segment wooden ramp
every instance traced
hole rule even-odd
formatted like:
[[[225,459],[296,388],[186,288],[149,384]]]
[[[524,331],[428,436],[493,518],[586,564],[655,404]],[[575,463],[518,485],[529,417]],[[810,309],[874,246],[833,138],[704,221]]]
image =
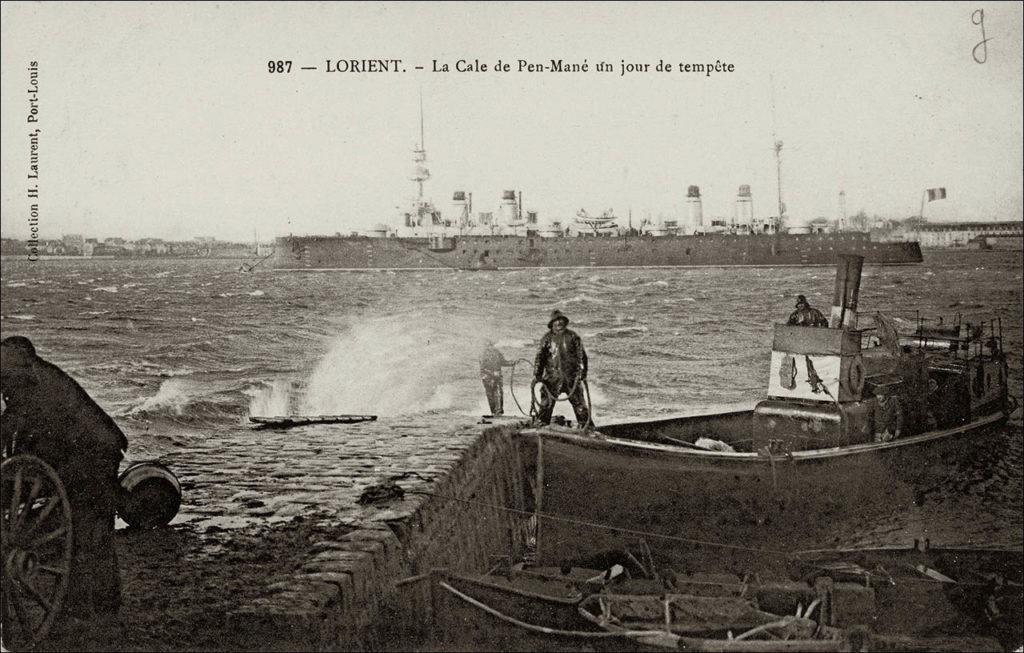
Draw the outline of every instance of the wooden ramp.
[[[261,429],[285,429],[300,426],[319,424],[350,424],[377,420],[377,415],[289,415],[285,416],[250,416],[249,421]]]

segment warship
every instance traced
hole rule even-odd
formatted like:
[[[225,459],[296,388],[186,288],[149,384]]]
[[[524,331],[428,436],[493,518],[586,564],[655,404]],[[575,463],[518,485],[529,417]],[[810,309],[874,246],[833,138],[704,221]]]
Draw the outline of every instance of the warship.
[[[476,270],[538,268],[749,266],[833,266],[842,254],[860,255],[868,265],[901,265],[921,263],[922,257],[918,242],[874,242],[866,231],[807,233],[784,229],[785,209],[779,184],[778,216],[755,218],[750,185],[740,185],[731,220],[714,219],[705,223],[699,186],[688,186],[685,225],[676,219],[643,220],[634,229],[631,216],[626,225],[621,225],[611,209],[594,216],[581,209],[571,221],[554,220],[541,224],[536,211],[522,211],[522,192],[504,190],[497,211],[473,213],[473,194],[460,190],[452,194],[452,211],[445,215],[424,196],[424,183],[430,178],[423,135],[422,107],[419,143],[413,150],[414,169],[410,179],[417,184],[418,194],[396,225],[378,224],[368,231],[341,235],[289,235],[276,238],[271,265],[276,270],[354,270],[377,269],[412,270],[437,269]],[[775,141],[776,165],[780,166],[781,141]]]

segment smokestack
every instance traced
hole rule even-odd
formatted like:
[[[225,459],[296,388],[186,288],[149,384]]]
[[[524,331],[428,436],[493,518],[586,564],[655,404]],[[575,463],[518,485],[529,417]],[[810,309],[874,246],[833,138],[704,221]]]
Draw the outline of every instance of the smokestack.
[[[860,255],[838,255],[836,282],[829,323],[830,328],[857,328],[857,309],[862,270],[864,258]]]
[[[516,197],[516,192],[513,190],[505,190],[503,193],[499,211],[502,217],[504,224],[513,225],[519,221],[519,214],[518,203]]]
[[[753,219],[752,197],[749,185],[744,184],[739,187],[736,203],[736,222],[740,224],[753,225]]]
[[[694,228],[702,227],[703,223],[702,206],[699,187],[695,185],[689,185],[688,190],[686,204],[687,202],[689,221]]]
[[[467,194],[463,191],[455,191],[453,195],[453,211],[457,224],[462,224],[469,221],[471,209]]]

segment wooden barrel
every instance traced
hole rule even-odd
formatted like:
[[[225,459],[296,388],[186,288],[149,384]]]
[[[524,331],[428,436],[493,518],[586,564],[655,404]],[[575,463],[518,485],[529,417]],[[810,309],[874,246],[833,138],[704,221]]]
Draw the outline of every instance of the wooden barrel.
[[[181,488],[178,479],[167,467],[155,462],[139,462],[131,465],[122,472],[118,479],[123,491],[117,510],[118,515],[132,528],[148,529],[167,525],[177,514],[181,501]]]

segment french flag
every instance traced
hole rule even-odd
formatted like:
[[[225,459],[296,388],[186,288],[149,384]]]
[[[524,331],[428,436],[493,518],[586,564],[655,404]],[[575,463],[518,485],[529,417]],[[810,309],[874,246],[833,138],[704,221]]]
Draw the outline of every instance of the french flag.
[[[927,201],[941,200],[946,198],[946,190],[943,186],[942,188],[927,189]]]

